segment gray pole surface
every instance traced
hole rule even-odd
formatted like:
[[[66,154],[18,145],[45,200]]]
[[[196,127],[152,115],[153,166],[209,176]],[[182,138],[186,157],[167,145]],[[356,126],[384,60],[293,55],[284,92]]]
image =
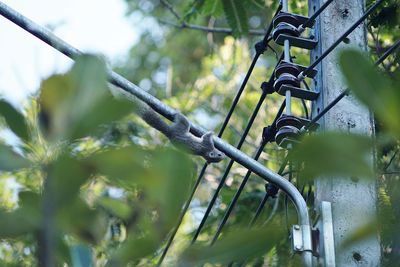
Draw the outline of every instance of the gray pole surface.
[[[325,177],[315,181],[315,207],[320,207],[322,201],[329,201],[332,205],[332,211],[336,266],[354,267],[359,266],[380,266],[380,246],[378,234],[365,241],[354,244],[344,250],[339,251],[341,243],[360,227],[376,216],[377,194],[376,181],[365,179],[361,177]],[[348,36],[348,44],[342,43],[317,66],[319,72],[316,78],[316,88],[321,93],[319,99],[314,103],[313,110],[314,117],[346,88],[339,70],[338,55],[341,49],[350,47],[367,50],[367,37],[364,22]],[[317,47],[312,51],[311,58],[312,62],[348,29],[357,19],[361,17],[365,9],[365,0],[354,1],[342,0],[336,0],[318,18],[315,27],[315,35],[319,42]],[[330,130],[361,134],[369,136],[374,136],[374,124],[372,115],[366,107],[361,105],[354,97],[350,96],[341,100],[337,105],[320,120],[322,131]],[[309,9],[311,14],[324,4],[325,0],[309,0]],[[370,152],[369,158],[372,165],[374,160],[374,151]]]

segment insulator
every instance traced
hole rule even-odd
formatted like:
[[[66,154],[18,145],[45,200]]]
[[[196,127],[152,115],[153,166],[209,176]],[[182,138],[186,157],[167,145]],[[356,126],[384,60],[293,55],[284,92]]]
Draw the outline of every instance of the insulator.
[[[277,78],[283,74],[287,73],[292,75],[296,77],[300,74],[301,70],[295,65],[289,62],[287,62],[281,61],[275,69],[274,74],[275,72],[275,77]]]
[[[296,127],[287,125],[280,128],[276,134],[275,138],[276,142],[279,146],[282,146],[282,141],[286,138],[288,138],[294,140],[298,139],[298,138],[300,134],[300,130],[297,128]]]
[[[291,35],[289,36],[299,37],[300,35],[300,34],[296,27],[290,24],[284,22],[280,22],[275,28],[272,35],[273,35],[273,39],[276,40],[280,34]]]
[[[284,73],[286,74],[282,74],[275,80],[274,84],[274,87],[275,91],[279,91],[282,85],[287,85],[295,87],[300,87],[300,81],[294,76],[290,74]]]
[[[285,126],[292,126],[300,130],[303,126],[303,122],[299,119],[296,117],[292,115],[283,115],[278,119],[276,123],[276,127],[279,129]]]
[[[273,22],[274,27],[276,27],[278,24],[283,22],[286,23],[290,24],[296,27],[297,28],[302,24],[295,15],[293,15],[289,13],[284,12],[280,12],[279,14],[274,17]]]

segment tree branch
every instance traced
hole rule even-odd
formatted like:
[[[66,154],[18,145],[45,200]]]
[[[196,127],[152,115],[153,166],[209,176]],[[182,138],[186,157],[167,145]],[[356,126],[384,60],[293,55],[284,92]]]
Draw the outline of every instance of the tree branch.
[[[177,11],[175,11],[175,10],[171,4],[166,0],[160,0],[160,3],[166,7],[177,19],[179,22],[181,19],[181,18]]]
[[[182,29],[189,29],[202,31],[211,33],[215,33],[232,34],[233,30],[229,28],[217,28],[219,27],[214,28],[198,25],[188,24],[184,22],[180,24],[160,19],[158,21],[162,24],[171,26]],[[249,34],[252,35],[265,35],[265,31],[263,30],[249,30]]]

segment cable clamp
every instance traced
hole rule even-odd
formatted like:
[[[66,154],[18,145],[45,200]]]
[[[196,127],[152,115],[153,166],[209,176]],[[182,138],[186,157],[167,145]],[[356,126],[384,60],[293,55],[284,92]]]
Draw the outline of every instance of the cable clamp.
[[[260,41],[256,43],[255,46],[256,53],[261,55],[262,54],[267,50],[267,46],[265,42],[264,44],[264,41]]]

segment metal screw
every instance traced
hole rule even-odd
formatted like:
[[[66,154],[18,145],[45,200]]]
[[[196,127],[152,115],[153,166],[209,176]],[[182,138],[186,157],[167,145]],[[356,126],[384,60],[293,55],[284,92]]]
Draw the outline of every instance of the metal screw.
[[[295,225],[294,228],[296,230],[300,230],[300,226],[299,225]]]
[[[295,247],[296,251],[300,251],[302,248],[302,246],[298,245],[296,246]]]

